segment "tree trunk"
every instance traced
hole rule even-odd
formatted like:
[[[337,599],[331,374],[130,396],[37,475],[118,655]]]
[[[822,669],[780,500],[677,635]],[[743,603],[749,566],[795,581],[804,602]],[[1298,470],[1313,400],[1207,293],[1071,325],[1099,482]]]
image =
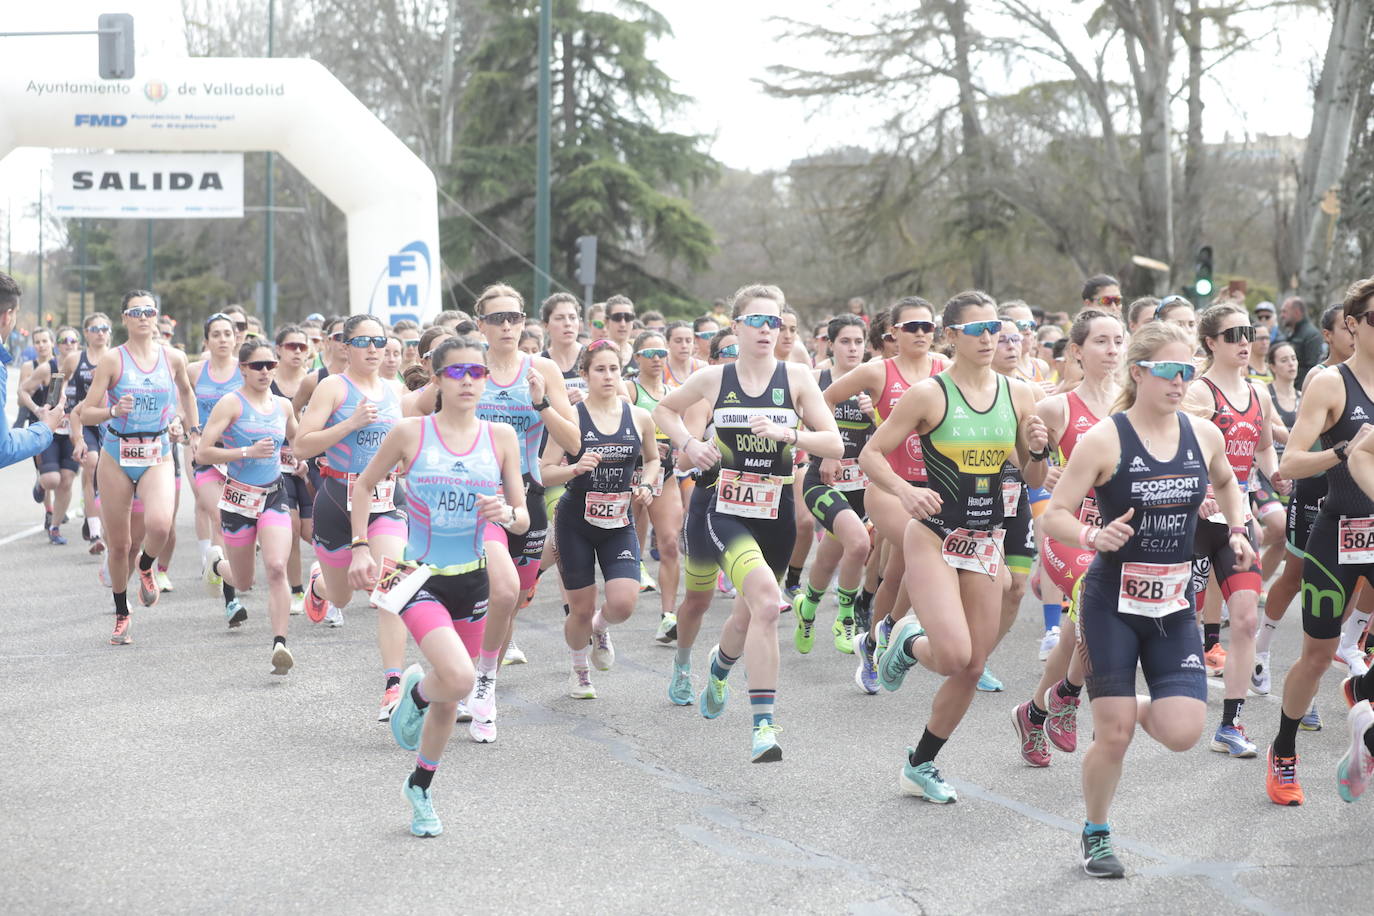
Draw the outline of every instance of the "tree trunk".
[[[950,0],[945,6],[945,14],[954,43],[954,76],[957,82],[962,141],[962,156],[964,168],[964,194],[968,227],[972,233],[972,250],[968,251],[971,262],[973,284],[976,289],[993,289],[992,259],[989,240],[991,222],[986,139],[979,116],[970,63],[972,44],[966,21],[967,0]]]
[[[442,51],[440,98],[440,115],[437,166],[443,168],[451,165],[454,145],[456,102],[454,96],[455,60],[458,37],[456,33],[458,21],[458,0],[449,0],[443,38],[444,45]]]

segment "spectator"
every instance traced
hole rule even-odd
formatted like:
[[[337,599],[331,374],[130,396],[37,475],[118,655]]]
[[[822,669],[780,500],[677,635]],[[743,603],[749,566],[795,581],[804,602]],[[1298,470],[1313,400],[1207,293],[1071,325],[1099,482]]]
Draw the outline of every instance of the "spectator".
[[[1298,360],[1299,366],[1297,379],[1305,381],[1308,371],[1322,361],[1323,342],[1321,332],[1309,321],[1306,303],[1298,297],[1294,296],[1284,300],[1279,316],[1285,339],[1292,343]]]
[[[1097,308],[1121,318],[1122,298],[1119,282],[1113,277],[1104,273],[1090,277],[1086,280],[1082,289],[1083,308]]]
[[[1276,310],[1273,303],[1268,301],[1262,301],[1255,306],[1253,323],[1257,330],[1263,330],[1270,338],[1272,343],[1278,335]]]
[[[39,455],[51,444],[54,431],[63,418],[61,404],[54,410],[42,405],[37,414],[37,422],[23,429],[11,429],[5,411],[8,365],[13,360],[7,348],[0,347],[0,468]],[[14,328],[21,295],[20,286],[8,275],[0,272],[0,340],[7,340]]]

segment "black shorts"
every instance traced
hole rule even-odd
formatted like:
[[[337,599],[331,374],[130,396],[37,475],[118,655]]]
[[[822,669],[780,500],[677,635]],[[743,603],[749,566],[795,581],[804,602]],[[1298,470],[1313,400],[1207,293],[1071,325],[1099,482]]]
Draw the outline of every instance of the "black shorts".
[[[1325,476],[1297,479],[1288,502],[1286,524],[1286,536],[1288,549],[1299,557],[1305,552],[1311,528],[1317,516],[1321,501],[1329,490]]]
[[[483,567],[455,575],[432,574],[400,611],[402,617],[418,604],[437,603],[445,609],[453,621],[480,620],[486,615],[489,596],[489,583],[487,569]]]
[[[527,474],[523,478],[526,489],[526,508],[530,517],[530,524],[526,533],[519,535],[507,532],[509,555],[519,565],[540,564],[548,529],[548,518],[544,498],[544,487]]]
[[[586,521],[584,496],[582,492],[566,491],[557,504],[554,517],[554,528],[558,552],[558,564],[565,590],[574,590],[595,585],[595,569],[599,564],[604,582],[619,578],[640,581],[639,541],[631,512],[626,526],[612,529],[601,528]]]
[[[1004,553],[1008,569],[1014,573],[1029,574],[1035,557],[1035,543],[1028,487],[1023,484],[1020,488],[1020,492],[1015,515],[1006,518],[1004,522],[1006,533],[1004,539]]]
[[[317,491],[314,503],[314,524],[313,541],[317,546],[331,553],[347,550],[352,540],[352,527],[350,515],[347,509],[347,483],[343,480],[331,477],[322,477],[322,487]],[[390,519],[405,527],[407,520],[405,513],[400,509],[393,509],[386,512],[369,514],[369,527],[380,519]]]
[[[262,514],[277,513],[289,515],[290,511],[296,508],[289,488],[283,484],[283,480],[280,477],[267,494]],[[255,518],[219,508],[221,531],[226,535],[235,535],[257,526],[262,516]]]
[[[1144,676],[1152,699],[1180,696],[1206,701],[1207,690],[1201,637],[1195,616],[1193,596],[1189,596],[1190,607],[1157,619],[1119,612],[1120,567],[1098,558],[1082,577],[1077,605],[1078,633],[1087,658],[1085,676],[1090,697],[1136,697],[1136,672],[1138,664]]]
[[[288,491],[300,518],[306,520],[313,518],[314,510],[314,500],[310,497],[308,484],[302,476],[293,473],[289,474],[284,473],[282,479],[285,486]]]
[[[865,516],[864,490],[862,488],[849,491],[840,491],[824,483],[820,477],[819,462],[813,462],[807,472],[803,482],[803,501],[811,515],[817,519],[827,531],[833,534],[835,530],[835,524],[840,514],[847,509],[852,509],[862,520]]]
[[[75,472],[80,469],[80,463],[73,457],[74,447],[68,435],[54,435],[50,443],[40,454],[37,460],[39,473],[54,473],[64,470]]]
[[[1226,524],[1200,519],[1197,524],[1194,542],[1193,576],[1192,589],[1194,593],[1205,590],[1209,574],[1214,572],[1223,597],[1228,600],[1237,591],[1248,590],[1258,593],[1262,586],[1262,575],[1257,560],[1248,569],[1236,570],[1236,556],[1229,544],[1229,528]],[[1255,524],[1247,524],[1247,535],[1258,559],[1258,539]]]
[[[716,493],[715,484],[703,485],[699,483],[692,494],[684,530],[684,580],[689,591],[706,591],[715,587],[716,572],[721,569],[737,589],[741,587],[745,577],[756,568],[767,567],[776,577],[784,574],[795,543],[796,527],[793,486],[789,484],[782,485],[776,519],[745,518],[718,512],[715,508]]]
[[[1342,619],[1353,596],[1357,580],[1362,576],[1374,583],[1374,563],[1339,563],[1339,517],[1321,511],[1313,523],[1305,550],[1301,594],[1304,634],[1315,639],[1334,639],[1340,636]]]
[[[82,431],[83,440],[89,451],[95,452],[99,452],[103,443],[103,428],[99,426],[83,426]]]

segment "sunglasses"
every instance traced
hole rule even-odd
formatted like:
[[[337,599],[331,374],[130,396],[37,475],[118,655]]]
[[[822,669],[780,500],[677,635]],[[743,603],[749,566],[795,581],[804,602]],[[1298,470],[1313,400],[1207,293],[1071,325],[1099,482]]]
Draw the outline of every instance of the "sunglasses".
[[[604,337],[593,342],[586,347],[588,352],[596,352],[603,349],[617,348],[617,345],[612,341]]]
[[[1030,332],[1035,331],[1038,327],[1038,323],[1033,320],[1016,320],[1014,323],[1018,330],[1025,332]]]
[[[419,339],[406,339],[402,341],[406,348],[418,348],[420,343]]]
[[[58,339],[58,343],[61,345],[77,345],[81,341],[76,337],[63,337]],[[170,337],[170,334],[165,334],[164,336]]]
[[[304,353],[309,350],[309,345],[304,342],[291,341],[283,343],[280,346],[285,350]]]
[[[703,340],[710,340],[719,331],[696,331],[694,334],[696,338]]]
[[[650,359],[655,358],[665,358],[668,354],[667,348],[646,348],[637,351],[637,356]]]
[[[752,313],[739,316],[736,320],[752,328],[759,329],[766,328],[777,330],[783,325],[781,316],[762,313]]]
[[[342,332],[335,332],[330,335],[330,340],[337,343],[343,341],[343,336]]]
[[[1255,329],[1250,325],[1238,325],[1221,331],[1219,335],[1225,342],[1234,344],[1243,341],[1253,341],[1255,337]]]
[[[256,360],[241,364],[248,369],[258,371],[273,371],[278,365],[278,360]]]
[[[155,307],[151,306],[128,308],[123,313],[126,317],[143,318],[154,318],[159,314],[159,310]]]
[[[234,326],[237,332],[245,332],[248,327],[248,323],[245,321],[235,321]]]
[[[918,333],[933,334],[936,328],[934,321],[922,320],[910,320],[899,323],[896,327],[905,332],[914,334]]]
[[[949,325],[951,329],[959,331],[968,336],[978,337],[987,334],[999,334],[1003,322],[999,319]]]
[[[1042,348],[1045,349],[1053,350],[1055,345],[1055,341],[1043,341],[1038,345]]]
[[[455,363],[444,367],[439,371],[445,376],[454,380],[460,380],[466,376],[476,380],[485,379],[489,373],[488,367],[483,364],[469,363]]]
[[[1170,380],[1181,377],[1183,381],[1188,382],[1192,380],[1196,372],[1196,367],[1191,363],[1175,361],[1150,361],[1137,361],[1136,365],[1149,370],[1150,374],[1161,379]]]
[[[508,311],[506,312],[495,312],[480,316],[480,320],[485,323],[495,325],[505,324],[514,325],[522,323],[526,320],[526,316],[522,312],[514,311]]]
[[[619,322],[629,322],[634,320],[635,314],[632,312],[621,311],[623,312],[609,313],[606,316],[607,320]]]
[[[1123,297],[1119,295],[1109,295],[1098,297],[1097,302],[1103,305],[1119,307],[1122,303]]]
[[[592,319],[591,322],[592,326],[599,329],[604,329],[605,323],[603,319],[598,318],[596,319]]]
[[[1020,344],[1023,339],[1021,334],[1004,334],[999,336],[999,344]]]
[[[1357,325],[1362,322],[1366,323],[1369,327],[1374,327],[1374,310],[1370,310],[1355,316],[1349,316]]]
[[[377,349],[384,349],[386,345],[388,338],[384,336],[364,336],[360,335],[348,339],[347,344],[356,349],[365,349],[370,346]]]
[[[720,348],[718,356],[724,358],[737,358],[738,354],[738,344],[732,344]]]
[[[86,333],[109,333],[112,327],[108,325],[91,325],[86,328]]]

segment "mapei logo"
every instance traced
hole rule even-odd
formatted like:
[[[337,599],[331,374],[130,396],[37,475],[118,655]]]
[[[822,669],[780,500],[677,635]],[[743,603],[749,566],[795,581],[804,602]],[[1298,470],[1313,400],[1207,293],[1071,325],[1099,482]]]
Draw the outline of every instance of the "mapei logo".
[[[419,322],[421,313],[429,299],[432,274],[431,254],[425,241],[415,240],[388,256],[386,266],[379,274],[370,299],[370,314],[385,314],[391,324],[403,318]]]
[[[75,114],[74,119],[74,126],[107,127],[122,127],[128,124],[128,116],[120,114]]]

